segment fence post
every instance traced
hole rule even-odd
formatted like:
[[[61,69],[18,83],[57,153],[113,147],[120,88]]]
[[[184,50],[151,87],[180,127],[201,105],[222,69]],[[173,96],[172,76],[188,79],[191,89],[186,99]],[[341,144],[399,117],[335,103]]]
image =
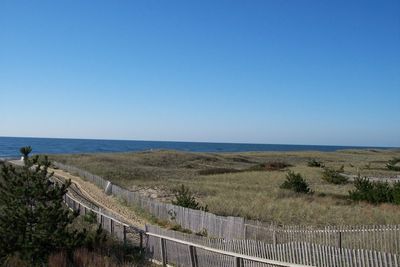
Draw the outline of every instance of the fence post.
[[[273,230],[273,245],[276,246],[277,244],[277,237],[276,230]]]
[[[113,234],[114,227],[114,223],[113,219],[110,219],[110,233]]]
[[[164,267],[168,266],[165,264],[167,264],[166,253],[165,240],[162,238],[160,238],[160,246],[161,256],[162,262],[162,266]]]
[[[144,233],[140,232],[140,249],[144,248],[143,247],[143,234]]]
[[[197,267],[198,265],[198,261],[197,257],[196,248],[193,246],[189,245],[189,251],[190,255],[191,267]]]
[[[337,246],[338,248],[342,248],[342,233],[340,230],[338,233],[337,239],[338,237],[337,242]]]
[[[103,227],[103,216],[104,215],[100,214],[100,223],[102,229]]]
[[[242,258],[239,257],[235,257],[234,267],[242,267],[244,266],[244,262]]]
[[[125,225],[123,225],[123,242],[126,247],[127,241],[126,236],[126,232],[127,230]]]

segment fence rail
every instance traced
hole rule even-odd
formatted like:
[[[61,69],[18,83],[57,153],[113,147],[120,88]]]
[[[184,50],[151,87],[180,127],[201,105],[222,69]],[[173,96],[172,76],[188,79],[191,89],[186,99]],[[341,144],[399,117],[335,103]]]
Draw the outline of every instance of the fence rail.
[[[200,249],[209,252],[218,254],[222,256],[227,256],[232,258],[235,267],[240,267],[244,266],[244,262],[245,260],[250,262],[267,264],[271,266],[296,267],[306,267],[311,265],[304,265],[284,262],[273,260],[260,258],[217,249],[202,245],[196,244],[191,242],[185,241],[178,239],[152,233],[147,232],[147,236],[158,238],[160,243],[160,256],[162,260],[162,265],[167,265],[166,241],[170,241],[182,245],[186,245],[189,251],[190,265],[194,267],[199,265],[197,250]]]
[[[273,244],[283,244],[291,242],[305,242],[342,248],[373,250],[395,254],[400,254],[400,225],[353,226],[335,226],[320,228],[301,226],[279,226],[266,224],[258,221],[248,220],[240,217],[224,216],[220,216],[207,212],[190,209],[166,203],[161,203],[157,201],[143,196],[136,192],[132,192],[116,185],[112,185],[111,192],[114,196],[121,198],[130,204],[136,205],[162,220],[172,221],[193,232],[207,232],[208,236],[230,240],[245,239],[258,240]],[[54,166],[74,174],[76,174],[104,189],[108,181],[101,177],[75,167],[54,162]]]
[[[388,253],[369,250],[340,248],[305,242],[292,242],[284,244],[268,244],[262,241],[248,240],[233,240],[213,239],[186,234],[167,230],[154,226],[148,226],[147,231],[153,233],[191,242],[226,251],[264,258],[292,263],[316,266],[359,267],[370,266],[392,267],[399,266],[400,260],[399,255]],[[210,255],[210,253],[203,252],[202,259],[203,266],[222,266],[224,267],[233,266],[232,259],[228,258],[224,258],[220,255]],[[189,259],[182,256],[183,252],[185,248],[169,241],[169,248],[170,258],[172,262],[179,262],[178,266],[186,266],[190,263]],[[149,246],[154,252],[156,256],[160,254],[160,245],[157,239],[153,240],[151,236],[149,238]],[[245,261],[244,266],[249,267],[256,267],[269,266],[261,263]]]

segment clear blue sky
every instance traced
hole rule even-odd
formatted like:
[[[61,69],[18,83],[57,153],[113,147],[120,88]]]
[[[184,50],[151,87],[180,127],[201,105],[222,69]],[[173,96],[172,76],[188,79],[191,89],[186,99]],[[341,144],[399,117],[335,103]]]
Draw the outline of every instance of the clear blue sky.
[[[202,141],[264,143],[400,146],[400,1],[250,0],[170,1],[32,1],[2,0],[0,4],[0,136],[29,136],[120,139]]]

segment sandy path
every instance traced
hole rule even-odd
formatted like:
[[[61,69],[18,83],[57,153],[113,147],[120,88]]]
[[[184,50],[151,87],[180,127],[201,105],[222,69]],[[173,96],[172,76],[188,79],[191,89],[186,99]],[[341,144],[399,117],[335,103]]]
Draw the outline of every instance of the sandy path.
[[[102,208],[107,210],[118,215],[122,221],[126,223],[134,226],[139,227],[144,229],[145,221],[141,218],[137,216],[133,210],[126,206],[120,203],[115,197],[106,195],[103,190],[102,190],[91,182],[86,181],[79,177],[58,169],[52,169],[49,171],[54,171],[55,176],[65,179],[70,179],[72,183],[74,183],[86,197]]]

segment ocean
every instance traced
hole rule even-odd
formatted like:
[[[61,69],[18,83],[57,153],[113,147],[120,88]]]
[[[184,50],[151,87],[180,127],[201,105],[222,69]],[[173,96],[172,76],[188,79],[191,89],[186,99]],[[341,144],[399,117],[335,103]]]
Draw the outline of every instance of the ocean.
[[[331,152],[344,149],[383,149],[378,147],[337,146],[309,145],[262,144],[225,143],[188,142],[152,141],[116,140],[73,139],[51,138],[36,138],[14,137],[0,137],[0,158],[10,158],[19,157],[19,148],[25,146],[31,146],[33,150],[31,154],[62,154],[85,153],[125,152],[132,151],[141,151],[162,149],[186,151],[197,152],[235,152],[258,151],[316,151]]]

